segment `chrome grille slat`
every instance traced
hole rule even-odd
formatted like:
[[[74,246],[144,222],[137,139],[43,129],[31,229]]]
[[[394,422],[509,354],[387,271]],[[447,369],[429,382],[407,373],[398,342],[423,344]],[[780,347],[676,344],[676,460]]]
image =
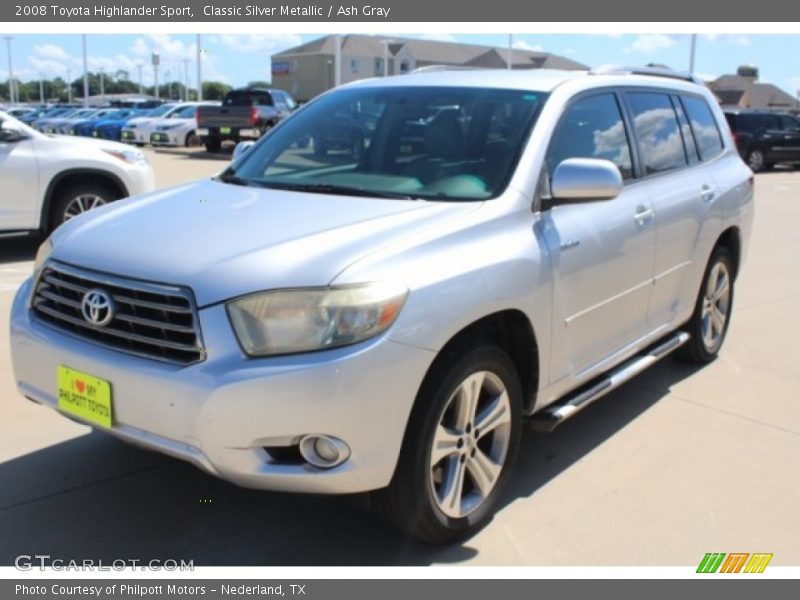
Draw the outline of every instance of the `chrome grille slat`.
[[[183,288],[130,280],[83,270],[56,262],[47,264],[38,280],[31,305],[34,315],[47,325],[92,342],[124,352],[171,363],[186,365],[201,361],[205,356],[193,297],[190,291]],[[81,308],[84,294],[93,289],[103,290],[114,299],[116,311],[112,320],[103,328],[89,322],[84,318]]]

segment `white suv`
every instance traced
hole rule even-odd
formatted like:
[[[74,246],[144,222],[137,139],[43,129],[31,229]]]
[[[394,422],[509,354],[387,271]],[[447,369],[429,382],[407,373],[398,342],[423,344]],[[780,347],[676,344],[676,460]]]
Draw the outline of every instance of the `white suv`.
[[[0,177],[3,183],[3,192],[0,196],[0,237],[25,234],[36,229],[47,232],[80,213],[121,198],[150,191],[154,188],[154,174],[143,153],[120,143],[92,139],[43,135],[5,113],[0,112]]]

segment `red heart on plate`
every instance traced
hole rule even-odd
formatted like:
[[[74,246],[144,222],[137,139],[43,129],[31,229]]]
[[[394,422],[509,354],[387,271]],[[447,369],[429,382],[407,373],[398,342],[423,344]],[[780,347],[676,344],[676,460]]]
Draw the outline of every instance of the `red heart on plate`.
[[[86,383],[80,380],[75,380],[75,386],[79,393],[83,393],[86,387]]]

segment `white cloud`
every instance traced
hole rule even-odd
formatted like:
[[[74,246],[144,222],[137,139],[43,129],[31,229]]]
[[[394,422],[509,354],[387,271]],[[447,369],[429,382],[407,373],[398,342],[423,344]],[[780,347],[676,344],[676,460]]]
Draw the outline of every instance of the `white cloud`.
[[[56,61],[65,61],[69,59],[69,54],[60,46],[53,44],[45,44],[41,45],[35,45],[33,49],[34,55],[42,59],[48,59]]]
[[[535,52],[543,52],[543,46],[539,44],[534,45],[530,44],[524,40],[514,40],[512,44],[513,48]]]
[[[750,39],[747,35],[735,34],[705,34],[701,36],[705,41],[714,42],[719,42],[731,45],[740,46],[748,46],[752,43]]]
[[[302,40],[299,35],[293,34],[273,34],[269,35],[255,34],[238,35],[228,34],[217,35],[215,40],[237,52],[247,54],[262,54],[268,56],[281,51],[301,44]]]
[[[638,35],[636,39],[625,49],[625,52],[634,52],[644,54],[651,54],[659,50],[673,46],[677,41],[671,36],[663,34],[645,34],[643,35]]]

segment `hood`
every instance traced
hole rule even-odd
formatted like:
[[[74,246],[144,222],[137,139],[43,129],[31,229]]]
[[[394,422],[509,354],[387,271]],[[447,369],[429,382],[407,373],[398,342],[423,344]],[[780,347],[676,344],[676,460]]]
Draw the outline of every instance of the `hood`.
[[[416,231],[449,221],[480,207],[482,203],[442,203],[325,195],[244,187],[206,180],[121,201],[75,218],[54,232],[52,258],[77,266],[147,281],[191,286],[200,307],[259,290],[327,285],[350,264]]]
[[[88,149],[102,150],[103,149],[115,150],[123,152],[131,152],[131,147],[124,144],[108,140],[103,140],[90,137],[66,136],[45,136],[49,144],[60,144],[69,148],[75,149],[77,147]]]

